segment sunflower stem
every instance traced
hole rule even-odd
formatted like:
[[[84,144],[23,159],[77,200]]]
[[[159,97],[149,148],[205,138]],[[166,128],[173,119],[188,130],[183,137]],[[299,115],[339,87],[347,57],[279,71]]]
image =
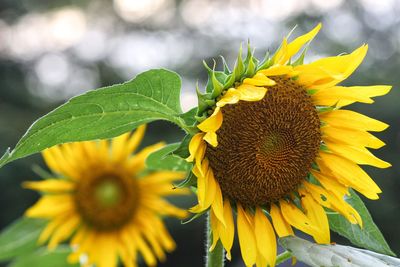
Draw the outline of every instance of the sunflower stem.
[[[224,265],[224,249],[221,242],[219,240],[217,243],[215,247],[211,252],[210,249],[212,242],[212,232],[210,224],[210,215],[208,214],[207,222],[206,243],[206,255],[207,253],[206,262],[206,267],[223,267]]]
[[[278,265],[284,262],[292,257],[292,253],[288,251],[285,251],[283,252],[277,256],[276,263],[276,265]]]

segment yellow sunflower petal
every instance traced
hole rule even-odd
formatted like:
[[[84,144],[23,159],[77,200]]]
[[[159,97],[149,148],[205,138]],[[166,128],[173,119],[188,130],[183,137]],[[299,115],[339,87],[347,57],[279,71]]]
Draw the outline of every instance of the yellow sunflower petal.
[[[139,172],[144,169],[145,165],[145,161],[148,156],[155,151],[160,149],[165,146],[165,142],[160,142],[155,144],[154,144],[144,148],[132,157],[127,160],[127,161],[123,163],[126,164],[129,170],[136,173]]]
[[[66,194],[62,195],[46,195],[40,198],[38,202],[33,206],[28,209],[24,214],[29,217],[47,218],[51,218],[57,215],[61,214],[65,214],[69,211],[74,210],[74,201],[71,195]]]
[[[252,266],[256,261],[256,252],[257,250],[255,237],[254,235],[252,222],[248,221],[248,217],[245,213],[245,211],[238,202],[237,207],[238,214],[237,215],[237,225],[239,242],[241,251],[242,257],[247,267]]]
[[[266,76],[276,76],[285,75],[293,72],[293,67],[290,65],[276,65],[266,69],[260,70],[258,73],[264,74]]]
[[[334,178],[326,174],[323,174],[319,172],[312,170],[311,171],[311,172],[315,178],[319,181],[326,190],[339,197],[342,197],[350,194],[348,190],[348,187],[340,183]]]
[[[218,145],[217,134],[214,132],[208,132],[204,135],[203,139],[208,143],[214,147],[217,147]]]
[[[212,115],[205,120],[196,126],[202,131],[205,132],[215,132],[221,127],[223,118],[222,113],[219,107],[216,107]]]
[[[256,86],[262,86],[260,87],[268,86],[272,86],[276,84],[276,82],[263,75],[265,73],[258,73],[251,78],[247,78],[243,80],[243,84],[251,85]]]
[[[222,224],[225,228],[226,226],[226,225],[224,217],[224,213],[223,202],[222,193],[219,185],[215,180],[215,179],[214,175],[210,175],[209,180],[212,179],[214,180],[207,183],[215,183],[215,194],[213,202],[211,206],[213,211],[218,219]]]
[[[204,133],[196,133],[192,138],[189,144],[189,151],[190,155],[186,160],[189,162],[193,162],[194,159],[197,151],[199,147],[202,142],[203,136],[204,138]]]
[[[380,159],[376,157],[370,152],[366,148],[362,147],[349,146],[348,144],[343,144],[336,142],[329,142],[325,141],[326,144],[329,150],[332,152],[358,164],[365,165],[369,165],[374,166],[380,168],[387,168],[391,166],[391,164]]]
[[[63,193],[71,191],[75,189],[75,185],[73,182],[65,180],[57,179],[46,179],[48,180],[38,181],[25,182],[22,184],[24,188],[27,188],[32,189],[37,191],[53,193]]]
[[[314,101],[316,105],[324,105],[331,106],[335,105],[338,107],[342,107],[351,104],[355,102],[370,103],[374,102],[371,97],[381,96],[387,94],[390,90],[392,86],[386,86],[378,85],[376,86],[351,86],[353,87],[335,86],[321,89],[311,96]]]
[[[64,217],[64,220],[62,224],[54,230],[49,241],[48,247],[51,251],[51,249],[55,249],[58,244],[63,241],[67,239],[76,229],[80,223],[81,221],[77,214],[76,216],[75,214],[73,215],[68,217]]]
[[[319,204],[325,207],[329,208],[338,212],[348,219],[352,224],[359,224],[362,228],[362,220],[360,216],[356,210],[342,198],[338,198],[334,195],[328,192],[321,187],[307,182],[302,183],[305,187],[305,188]]]
[[[277,249],[276,239],[274,231],[270,222],[264,214],[261,208],[257,207],[254,218],[254,232],[256,240],[258,250],[267,261],[270,266],[275,266],[276,257]]]
[[[314,38],[318,33],[322,26],[321,22],[316,27],[309,32],[303,35],[298,37],[290,43],[287,46],[282,44],[281,48],[276,52],[276,54],[273,59],[274,64],[278,64],[282,65],[284,64],[294,55],[308,42]]]
[[[306,215],[314,225],[315,225],[321,230],[320,234],[313,236],[316,242],[322,244],[330,244],[330,230],[327,216],[323,207],[310,196],[306,190],[302,189],[298,189],[301,196],[301,203]]]
[[[273,222],[274,228],[279,237],[291,236],[295,234],[294,233],[292,227],[286,221],[282,215],[280,208],[276,205],[275,204],[271,204],[270,214]]]
[[[243,84],[239,86],[238,85],[237,90],[240,94],[240,100],[247,101],[258,101],[264,98],[265,95],[267,91],[268,90],[264,87],[259,87],[251,85]]]
[[[348,78],[362,62],[366,54],[368,49],[368,45],[363,45],[357,49],[350,54],[324,58],[320,59],[309,64],[301,65],[295,67],[295,70],[299,71],[299,77],[297,81],[302,84],[307,84],[307,86],[316,89],[331,87]],[[327,74],[331,73],[335,73],[339,74],[336,78],[331,75],[327,75],[325,79],[323,76],[317,78],[312,82],[304,83],[304,77],[309,76],[309,78],[312,78],[312,73],[319,69],[325,71]]]
[[[231,249],[233,244],[234,238],[234,223],[233,219],[232,210],[229,200],[225,199],[223,205],[223,214],[225,222],[225,226],[220,223],[218,226],[219,233],[221,241],[226,251],[226,256],[228,260],[231,260]]]
[[[67,177],[71,178],[75,178],[79,176],[76,171],[73,164],[71,164],[71,159],[64,156],[64,153],[61,147],[62,146],[55,146],[50,148],[43,151],[42,154],[44,160],[49,168],[54,172],[59,173]]]
[[[279,201],[282,214],[283,216],[288,223],[298,229],[312,236],[319,236],[321,233],[320,229],[319,229],[314,225],[312,223],[303,212],[299,209],[293,204],[289,203],[285,200],[281,200]]]
[[[323,136],[323,139],[332,142],[342,143],[344,144],[356,146],[362,146],[371,148],[376,149],[383,147],[385,143],[373,135],[368,132],[360,130],[352,129],[338,128],[327,125],[321,128]]]
[[[217,107],[223,107],[227,104],[236,104],[240,99],[240,95],[238,91],[234,88],[231,88],[226,91],[226,92],[216,104]]]
[[[356,112],[348,110],[333,110],[333,111],[321,113],[319,116],[322,121],[334,127],[339,128],[353,129],[365,131],[377,131],[377,132],[385,130],[388,126],[387,124],[371,118]]]
[[[319,156],[316,160],[319,167],[322,173],[332,173],[335,178],[344,185],[349,186],[353,188],[361,193],[368,198],[373,199],[377,199],[380,197],[376,194],[381,193],[380,189],[376,184],[369,176],[366,172],[361,169],[358,165],[348,160],[336,155],[330,153],[320,152]]]
[[[210,225],[212,237],[212,243],[209,249],[210,252],[214,250],[220,238],[219,233],[219,226],[218,228],[219,223],[218,219],[216,217],[214,212],[212,211],[211,210],[209,215],[210,217]]]

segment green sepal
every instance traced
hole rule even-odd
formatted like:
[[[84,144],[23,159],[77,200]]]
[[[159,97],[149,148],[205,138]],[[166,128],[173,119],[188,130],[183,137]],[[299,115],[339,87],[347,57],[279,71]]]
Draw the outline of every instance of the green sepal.
[[[191,172],[189,172],[186,178],[178,184],[174,184],[174,187],[177,188],[182,188],[186,187],[197,186],[197,179],[195,175]]]
[[[235,77],[234,73],[231,73],[231,74],[227,76],[227,79],[224,85],[224,89],[228,89],[232,87],[232,86],[235,82]]]
[[[297,60],[290,65],[295,66],[303,65],[304,63],[304,61],[305,55],[308,49],[308,43],[307,45]]]
[[[237,81],[241,79],[245,70],[244,68],[245,68],[242,57],[242,44],[239,49],[239,51],[237,59],[234,70],[233,71],[234,76],[235,80],[236,81]]]
[[[198,112],[198,107],[195,107],[180,115],[180,117],[184,120],[185,124],[189,126],[193,126],[196,122],[196,121],[195,117]]]
[[[324,152],[331,152],[327,146],[326,144],[320,144],[320,150]]]
[[[316,106],[316,109],[318,113],[320,113],[332,111],[336,109],[335,107],[320,106]]]
[[[188,150],[189,144],[193,136],[189,134],[185,136],[178,147],[173,151],[171,152],[172,154],[182,158],[185,159],[190,156],[189,149]]]
[[[229,66],[228,66],[226,61],[224,57],[221,55],[220,57],[222,61],[223,67],[223,72],[227,75],[231,74],[231,70],[229,68]]]
[[[248,77],[252,77],[254,76],[256,71],[257,61],[254,57],[254,55],[253,50],[252,52],[249,42],[248,45],[248,49],[246,58],[244,63],[246,67],[245,75],[243,76]]]
[[[197,213],[192,217],[186,221],[182,221],[181,224],[187,224],[191,222],[200,217],[208,211],[206,210],[200,213]]]
[[[256,69],[256,71],[269,68],[272,64],[272,58],[271,58],[268,50],[265,55],[263,60],[262,61],[258,66]]]
[[[209,100],[210,100],[210,94],[202,94],[199,89],[198,84],[196,86],[196,91],[198,99],[198,105],[197,116],[202,116],[203,112],[209,108],[209,106],[206,101]]]

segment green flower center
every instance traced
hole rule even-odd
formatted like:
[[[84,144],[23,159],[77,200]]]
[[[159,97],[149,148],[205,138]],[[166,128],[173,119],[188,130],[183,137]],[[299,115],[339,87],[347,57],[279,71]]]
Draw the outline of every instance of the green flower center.
[[[114,172],[94,173],[78,180],[75,195],[75,201],[77,209],[84,221],[89,225],[99,231],[111,231],[120,228],[129,222],[134,215],[138,205],[138,187],[136,179],[128,175],[114,170]]]

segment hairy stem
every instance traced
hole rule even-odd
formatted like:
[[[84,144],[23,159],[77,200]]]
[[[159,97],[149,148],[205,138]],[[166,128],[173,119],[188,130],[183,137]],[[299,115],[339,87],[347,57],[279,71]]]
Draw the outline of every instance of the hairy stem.
[[[211,246],[212,242],[212,236],[209,215],[207,219],[207,223],[206,242],[206,251],[207,255],[206,262],[206,267],[223,267],[224,265],[224,249],[221,242],[219,240],[217,243],[215,247],[212,251],[208,251]]]

